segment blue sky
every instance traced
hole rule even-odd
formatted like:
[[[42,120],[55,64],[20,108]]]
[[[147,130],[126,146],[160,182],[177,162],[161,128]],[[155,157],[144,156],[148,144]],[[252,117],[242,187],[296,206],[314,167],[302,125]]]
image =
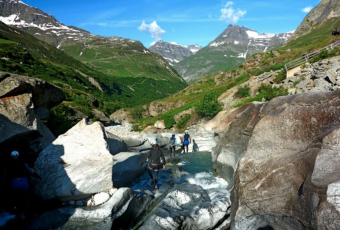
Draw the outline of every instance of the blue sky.
[[[105,36],[117,36],[141,41],[147,48],[154,42],[160,39],[167,42],[176,42],[182,45],[198,44],[202,46],[206,46],[225,30],[229,24],[244,26],[262,33],[281,33],[290,31],[296,29],[310,10],[319,4],[320,0],[237,0],[230,1],[212,0],[102,0],[98,1],[92,0],[60,0],[56,1],[36,0],[21,0],[29,5],[40,9],[52,15],[61,22],[67,25],[72,25],[87,30],[93,34]]]

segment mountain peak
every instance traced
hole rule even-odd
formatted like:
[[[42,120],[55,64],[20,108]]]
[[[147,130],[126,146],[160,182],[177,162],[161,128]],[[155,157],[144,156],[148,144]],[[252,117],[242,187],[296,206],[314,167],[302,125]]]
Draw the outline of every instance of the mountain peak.
[[[163,58],[167,60],[170,65],[173,65],[179,62],[185,58],[190,56],[197,52],[198,50],[202,48],[201,46],[197,45],[193,45],[185,46],[181,45],[176,42],[170,42],[158,41],[148,49],[151,51],[160,54]]]

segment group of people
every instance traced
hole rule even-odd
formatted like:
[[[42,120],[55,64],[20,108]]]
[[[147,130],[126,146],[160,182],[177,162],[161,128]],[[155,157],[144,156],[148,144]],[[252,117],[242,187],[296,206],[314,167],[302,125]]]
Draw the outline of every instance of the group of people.
[[[150,162],[147,167],[148,173],[150,177],[152,186],[153,185],[155,185],[155,189],[158,189],[158,176],[159,170],[163,168],[164,170],[166,162],[164,155],[160,148],[156,140],[155,142],[152,142],[152,148],[149,152],[146,161],[150,161]],[[175,156],[175,152],[176,148],[178,145],[175,134],[174,132],[169,140],[168,144],[170,152],[170,156]],[[183,139],[183,141],[181,149],[182,149],[181,153],[188,153],[188,147],[191,142],[191,140],[190,135],[189,135],[187,130],[186,129]],[[155,179],[153,176],[151,171],[155,171]]]
[[[191,140],[190,135],[189,135],[187,130],[186,129],[184,136],[183,135],[183,140],[181,148],[181,153],[188,153],[188,147],[191,142]],[[170,152],[170,156],[175,156],[175,152],[177,145],[178,147],[176,136],[175,138],[175,133],[173,133],[171,138],[169,140],[169,144],[168,142]]]

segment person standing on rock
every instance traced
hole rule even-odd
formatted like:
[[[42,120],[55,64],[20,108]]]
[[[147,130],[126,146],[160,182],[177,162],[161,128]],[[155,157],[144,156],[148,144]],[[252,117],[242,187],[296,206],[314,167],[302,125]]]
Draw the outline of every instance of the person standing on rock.
[[[188,135],[188,130],[185,131],[183,146],[184,154],[185,152],[188,153],[188,148],[190,142],[191,144],[191,139],[189,133]]]
[[[17,217],[23,219],[25,214],[25,210],[28,204],[29,200],[29,191],[30,187],[28,177],[34,175],[34,169],[30,168],[24,159],[20,156],[18,151],[11,151],[11,158],[9,162],[6,170],[6,174],[9,180],[11,191],[14,201],[14,209],[16,213]]]
[[[177,141],[175,135],[175,133],[173,133],[171,138],[169,140],[170,158],[172,156],[172,152],[174,157],[175,157],[175,150],[177,145]]]
[[[147,158],[146,162],[147,161],[151,158],[151,162],[149,163],[147,168],[148,170],[149,175],[152,181],[152,184],[155,184],[155,189],[158,189],[158,175],[159,169],[163,168],[164,170],[165,166],[165,159],[164,155],[156,141],[155,140],[152,144],[152,148],[148,154]],[[154,179],[151,171],[155,170],[155,181]]]

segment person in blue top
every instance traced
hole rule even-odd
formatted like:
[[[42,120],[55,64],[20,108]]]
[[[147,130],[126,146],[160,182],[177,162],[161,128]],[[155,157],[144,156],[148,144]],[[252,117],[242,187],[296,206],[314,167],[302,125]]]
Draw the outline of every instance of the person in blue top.
[[[169,144],[168,142],[170,151],[170,157],[172,156],[172,152],[174,157],[175,157],[175,150],[177,145],[177,141],[175,135],[175,133],[173,133],[171,138],[169,140]]]
[[[191,139],[189,133],[188,135],[188,130],[185,131],[183,146],[184,154],[185,152],[188,153],[188,146],[190,142],[191,144]]]

